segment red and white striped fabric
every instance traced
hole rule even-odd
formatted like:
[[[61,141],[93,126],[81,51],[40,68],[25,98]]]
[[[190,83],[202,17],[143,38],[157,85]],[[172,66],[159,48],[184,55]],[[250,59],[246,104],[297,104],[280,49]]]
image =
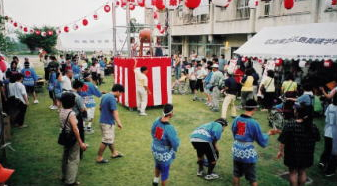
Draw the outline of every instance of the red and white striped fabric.
[[[115,58],[115,70],[114,74],[115,78],[115,83],[122,84],[125,88],[125,93],[119,98],[119,102],[124,106],[131,108],[136,108],[137,106],[136,85],[135,74],[133,70],[135,62],[135,59],[138,61],[137,68],[144,66],[148,67],[148,75],[147,73],[149,88],[152,93],[151,95],[148,95],[148,106],[157,106],[164,105],[168,103],[172,103],[171,80],[171,59],[167,57],[142,57],[142,58]]]

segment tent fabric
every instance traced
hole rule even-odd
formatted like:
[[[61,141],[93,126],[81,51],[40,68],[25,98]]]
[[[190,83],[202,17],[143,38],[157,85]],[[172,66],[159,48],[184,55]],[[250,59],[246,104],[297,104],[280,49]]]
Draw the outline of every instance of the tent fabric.
[[[319,60],[328,59],[337,60],[337,23],[312,23],[314,24],[297,25],[274,27],[267,27],[263,29],[250,39],[236,51],[234,53],[244,56],[251,57],[257,57],[265,59],[272,59],[279,58],[284,59],[307,60]]]
[[[112,51],[113,49],[113,34],[112,30],[107,30],[103,31],[94,32],[84,33],[86,32],[80,33],[76,32],[70,33],[64,33],[59,36],[56,47],[58,50],[67,51]]]

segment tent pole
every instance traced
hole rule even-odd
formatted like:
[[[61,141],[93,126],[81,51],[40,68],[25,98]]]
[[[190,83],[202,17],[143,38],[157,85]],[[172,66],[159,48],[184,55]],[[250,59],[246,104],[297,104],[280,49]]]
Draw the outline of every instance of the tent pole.
[[[116,31],[117,33],[116,26],[116,7],[113,1],[112,4],[112,17],[113,33],[113,55],[116,56],[117,56],[117,46]]]
[[[127,31],[127,51],[128,49],[127,53],[127,57],[131,57],[131,43],[130,38],[131,40],[130,29],[130,3],[131,2],[127,1],[126,11],[126,15]]]

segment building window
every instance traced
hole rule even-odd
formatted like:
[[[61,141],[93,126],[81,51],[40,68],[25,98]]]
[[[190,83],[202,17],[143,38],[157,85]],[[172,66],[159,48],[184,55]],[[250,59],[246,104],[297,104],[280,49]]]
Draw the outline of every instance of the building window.
[[[270,16],[271,14],[271,3],[269,0],[267,3],[266,1],[263,7],[263,16],[266,17]]]
[[[237,14],[236,14],[238,19],[249,19],[250,15],[249,0],[238,0],[237,3],[238,1],[237,8]]]

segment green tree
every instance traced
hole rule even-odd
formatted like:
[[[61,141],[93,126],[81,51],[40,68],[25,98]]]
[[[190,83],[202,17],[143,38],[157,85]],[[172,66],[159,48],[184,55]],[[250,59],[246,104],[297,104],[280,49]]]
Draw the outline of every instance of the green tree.
[[[38,48],[42,48],[48,53],[53,53],[55,52],[55,48],[57,41],[57,35],[54,28],[50,27],[44,27],[42,28],[34,28],[34,30],[40,30],[42,34],[43,31],[44,32],[48,33],[48,31],[53,31],[53,35],[49,35],[43,36],[41,35],[43,34],[38,35],[34,33],[27,34],[23,33],[19,33],[19,38],[20,42],[26,44],[32,53],[33,52]]]
[[[12,40],[5,35],[5,17],[1,16],[0,17],[0,52],[4,52],[4,53],[8,51],[12,48],[14,43],[13,44]]]

